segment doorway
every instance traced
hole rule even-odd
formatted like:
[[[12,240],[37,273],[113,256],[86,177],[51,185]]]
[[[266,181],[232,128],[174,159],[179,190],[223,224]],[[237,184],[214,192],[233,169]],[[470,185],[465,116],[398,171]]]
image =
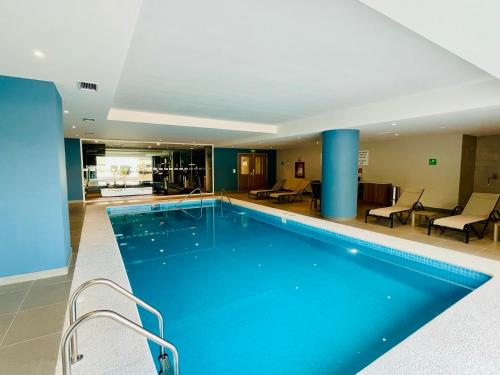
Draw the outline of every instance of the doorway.
[[[238,192],[246,192],[252,190],[263,188],[267,188],[267,154],[251,153],[240,153],[238,156]]]

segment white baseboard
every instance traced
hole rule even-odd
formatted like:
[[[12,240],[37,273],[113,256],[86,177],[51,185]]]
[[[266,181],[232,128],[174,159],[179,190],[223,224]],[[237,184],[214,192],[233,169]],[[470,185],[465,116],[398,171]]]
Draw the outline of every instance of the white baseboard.
[[[30,273],[15,275],[10,276],[0,277],[0,286],[8,284],[24,282],[29,281],[46,278],[65,275],[68,273],[68,266],[64,267]],[[71,256],[68,261],[71,262]]]

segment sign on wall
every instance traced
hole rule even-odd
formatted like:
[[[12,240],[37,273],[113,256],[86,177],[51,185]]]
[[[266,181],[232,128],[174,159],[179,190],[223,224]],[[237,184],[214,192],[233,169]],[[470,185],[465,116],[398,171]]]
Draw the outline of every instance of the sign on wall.
[[[428,162],[428,163],[430,166],[434,166],[437,165],[437,159],[435,158],[430,158]]]
[[[369,163],[369,150],[360,150],[358,154],[358,165],[361,166],[367,166]]]

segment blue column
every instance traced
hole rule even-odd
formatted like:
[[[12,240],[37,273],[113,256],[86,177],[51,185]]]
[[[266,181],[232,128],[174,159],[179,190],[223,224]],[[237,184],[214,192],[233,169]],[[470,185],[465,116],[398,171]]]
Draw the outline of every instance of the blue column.
[[[356,217],[358,181],[357,176],[359,140],[359,130],[349,129],[343,129],[339,130],[331,130],[323,132],[322,150],[322,184],[321,207],[321,213],[323,217],[341,220],[348,220]]]
[[[0,196],[0,278],[51,270],[61,271],[66,266],[70,253],[70,238],[67,195],[64,142],[61,98],[55,85],[49,82],[0,76],[0,169],[1,173]],[[31,279],[38,275],[24,276]]]

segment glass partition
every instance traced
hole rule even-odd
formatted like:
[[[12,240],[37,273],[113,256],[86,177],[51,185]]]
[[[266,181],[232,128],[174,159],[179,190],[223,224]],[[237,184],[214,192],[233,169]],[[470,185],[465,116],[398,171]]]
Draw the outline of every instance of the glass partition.
[[[155,144],[128,142],[119,144],[90,141],[82,141],[83,159],[86,199],[105,197],[140,195],[184,195],[199,187],[205,192],[212,193],[212,146],[199,145]]]

